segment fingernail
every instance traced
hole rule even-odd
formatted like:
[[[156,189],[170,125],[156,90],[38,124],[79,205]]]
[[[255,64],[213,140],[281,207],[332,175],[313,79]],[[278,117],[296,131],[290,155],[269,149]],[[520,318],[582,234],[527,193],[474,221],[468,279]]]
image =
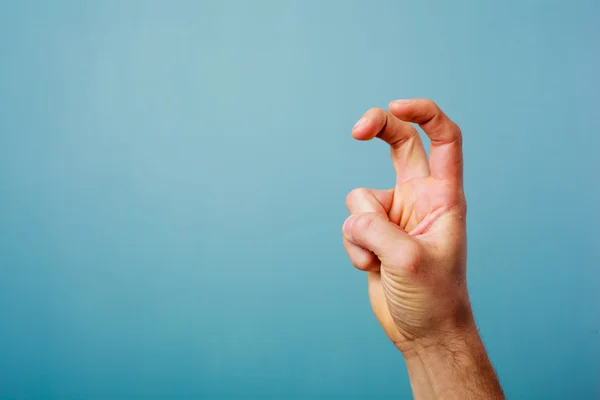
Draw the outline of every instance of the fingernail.
[[[364,117],[363,117],[357,121],[353,128],[353,130],[359,129],[365,125],[367,121],[368,120]]]
[[[349,216],[351,217],[347,218],[343,226],[343,232],[346,237],[346,238],[350,239],[351,237],[351,231],[352,225],[354,221],[357,218],[354,216]]]
[[[395,100],[391,103],[394,103],[400,105],[404,105],[412,102],[414,100],[410,99],[397,99],[399,100]]]

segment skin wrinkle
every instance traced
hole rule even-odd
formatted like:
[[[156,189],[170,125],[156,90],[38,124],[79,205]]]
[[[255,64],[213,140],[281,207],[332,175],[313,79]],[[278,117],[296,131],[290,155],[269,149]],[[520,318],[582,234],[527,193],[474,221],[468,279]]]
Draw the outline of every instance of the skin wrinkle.
[[[410,128],[411,132],[407,135],[403,135],[405,136],[399,135],[393,140],[386,140],[382,135],[386,133],[386,129],[389,124],[389,121],[392,116],[388,112],[383,112],[384,120],[383,125],[375,136],[385,141],[389,144],[392,149],[397,149],[402,145],[410,140],[413,140],[417,134],[416,130]]]
[[[428,232],[432,225],[448,211],[448,207],[440,207],[440,208],[431,213],[424,219],[414,228],[408,233],[411,236],[416,237]]]

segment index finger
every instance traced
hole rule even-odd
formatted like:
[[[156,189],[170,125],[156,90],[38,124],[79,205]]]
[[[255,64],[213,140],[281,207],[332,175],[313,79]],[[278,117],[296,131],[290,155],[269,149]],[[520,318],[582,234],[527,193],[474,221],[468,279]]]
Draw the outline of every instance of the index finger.
[[[421,178],[429,175],[429,170],[427,160],[427,156],[417,130],[411,124],[401,120],[393,115],[389,112],[378,108],[372,108],[364,114],[354,127],[352,133],[354,138],[358,140],[370,140],[377,137],[389,144],[393,164],[396,171],[398,184],[413,178]]]
[[[462,136],[460,129],[433,101],[425,99],[413,99],[411,100],[397,100],[390,103],[389,108],[391,113],[401,120],[418,124],[428,136],[431,142],[429,167],[432,177],[453,181],[462,185],[463,175]]]

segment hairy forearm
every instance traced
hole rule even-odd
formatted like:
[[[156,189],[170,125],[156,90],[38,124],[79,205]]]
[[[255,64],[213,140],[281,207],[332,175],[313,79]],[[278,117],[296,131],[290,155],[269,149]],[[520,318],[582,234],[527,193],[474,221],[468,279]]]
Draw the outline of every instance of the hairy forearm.
[[[404,354],[415,399],[459,399],[463,400],[478,399],[505,399],[494,369],[490,362],[483,344],[476,328],[470,327],[451,334],[446,334],[438,338],[417,343],[409,350],[403,352]]]

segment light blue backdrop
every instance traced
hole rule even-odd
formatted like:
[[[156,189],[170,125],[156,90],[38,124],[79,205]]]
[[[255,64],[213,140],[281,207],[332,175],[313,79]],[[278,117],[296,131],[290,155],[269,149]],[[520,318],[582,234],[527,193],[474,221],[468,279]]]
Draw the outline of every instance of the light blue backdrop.
[[[349,265],[341,245],[340,228],[346,216],[345,194],[356,186],[387,188],[394,181],[386,147],[381,142],[353,143],[349,129],[365,110],[396,98],[431,97],[464,129],[469,223],[469,282],[480,329],[510,399],[590,398],[600,396],[600,311],[597,292],[600,288],[598,149],[600,145],[600,5],[594,1],[152,1],[2,1],[0,11],[0,398],[192,398],[196,397],[407,398],[411,394],[401,356],[385,338],[369,309],[364,276]]]

